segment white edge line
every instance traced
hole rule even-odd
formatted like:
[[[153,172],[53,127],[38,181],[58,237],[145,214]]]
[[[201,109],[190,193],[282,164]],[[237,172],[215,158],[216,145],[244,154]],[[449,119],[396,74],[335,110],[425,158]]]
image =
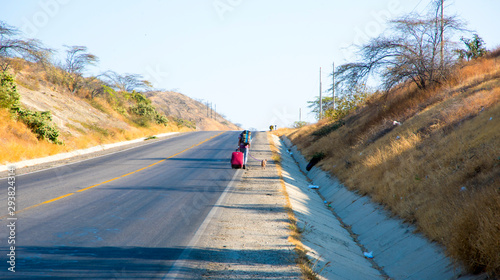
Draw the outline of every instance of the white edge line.
[[[243,172],[240,168],[233,176],[230,183],[226,187],[224,191],[216,202],[203,222],[199,227],[194,235],[191,239],[187,246],[175,262],[169,271],[163,279],[177,279],[180,272],[180,268],[182,268],[186,262],[189,255],[204,233],[208,225],[211,221],[218,213],[220,211],[220,207],[217,205],[222,205],[228,192],[232,189],[235,182],[237,178]]]
[[[22,174],[16,175],[18,177],[30,174],[36,173],[66,166],[79,163],[98,158],[118,153],[145,146],[177,137],[181,135],[180,132],[175,132],[174,134],[161,137],[175,136],[148,143],[138,146],[128,148],[114,152],[105,154],[98,156],[73,162],[52,167]],[[7,168],[9,166],[16,166],[16,169],[24,168],[29,166],[17,167],[15,163],[0,166],[0,172],[7,171],[7,169],[3,170],[3,167]],[[34,166],[40,164],[53,162],[70,158],[69,156],[68,158],[58,159],[51,161],[39,163],[34,165],[29,165]],[[6,179],[8,177],[0,177],[0,180]],[[74,156],[86,155],[84,154],[78,154]],[[104,149],[102,150],[94,151],[97,152],[104,151]],[[134,144],[132,143],[126,143],[129,144]]]
[[[0,165],[0,172],[7,171],[9,166],[16,166],[16,169],[32,166],[45,163],[49,163],[55,161],[63,160],[77,156],[84,155],[96,152],[104,151],[109,149],[123,146],[136,143],[139,143],[146,140],[148,138],[146,137],[136,139],[122,142],[106,144],[99,145],[84,149],[81,149],[57,154],[45,157],[26,160],[12,163],[8,163],[4,165]],[[169,133],[155,135],[156,137],[161,138],[177,134],[180,132],[171,132]]]

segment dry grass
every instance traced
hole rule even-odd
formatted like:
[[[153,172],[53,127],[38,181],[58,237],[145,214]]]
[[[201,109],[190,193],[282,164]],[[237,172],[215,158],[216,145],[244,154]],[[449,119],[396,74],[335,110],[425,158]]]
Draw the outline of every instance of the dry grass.
[[[98,145],[130,140],[167,132],[184,132],[190,130],[184,127],[180,128],[176,126],[151,125],[149,128],[139,127],[131,127],[127,130],[109,127],[102,127],[95,125],[93,129],[84,130],[85,134],[77,137],[67,134],[59,138],[64,141],[65,145],[58,145],[39,140],[24,124],[11,118],[10,113],[5,109],[0,109],[0,165],[25,160],[53,155],[58,153],[87,148]]]
[[[125,130],[109,127],[107,128],[93,125],[89,126],[87,125],[90,133],[76,137],[70,136],[66,138],[63,138],[67,146],[71,147],[71,149],[82,149],[94,146],[130,140],[168,132],[180,132],[191,131],[186,128],[180,128],[176,126],[151,125],[149,128],[139,127],[130,127],[129,129]]]
[[[22,160],[51,155],[65,151],[67,148],[63,146],[50,143],[46,141],[39,141],[35,135],[22,123],[12,119],[9,112],[5,109],[0,109],[0,164],[4,164],[8,162],[14,162]]]
[[[328,157],[318,165],[336,176],[348,187],[368,195],[407,221],[414,223],[429,239],[439,242],[445,246],[449,255],[473,272],[487,272],[494,276],[500,275],[500,90],[500,61],[494,57],[462,65],[447,82],[438,87],[425,91],[420,91],[410,86],[385,95],[381,94],[371,99],[369,104],[347,118],[345,125],[324,136],[312,134],[332,124],[320,124],[286,133],[308,158],[318,152],[324,152]],[[401,126],[393,125],[394,120],[402,122]]]

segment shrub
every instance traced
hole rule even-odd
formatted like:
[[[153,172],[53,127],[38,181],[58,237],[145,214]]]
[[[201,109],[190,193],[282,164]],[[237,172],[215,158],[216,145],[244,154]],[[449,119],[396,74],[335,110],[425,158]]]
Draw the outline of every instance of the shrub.
[[[169,122],[168,118],[165,116],[158,113],[156,114],[154,119],[155,123],[164,125],[166,126]]]
[[[153,119],[156,115],[157,114],[156,109],[151,105],[146,103],[142,103],[142,102],[130,107],[130,111],[135,114],[139,116],[146,117],[149,119]]]
[[[0,74],[0,108],[5,108],[9,109],[17,103],[19,102],[20,96],[17,90],[13,77],[4,70]]]
[[[174,119],[177,125],[177,126],[182,127],[192,128],[194,129],[196,128],[196,124],[194,122],[187,120],[179,118],[176,118]]]
[[[13,77],[4,70],[0,75],[0,107],[10,109],[11,113],[20,121],[26,124],[31,131],[36,134],[38,139],[44,139],[56,144],[63,144],[59,139],[58,141],[59,132],[50,122],[52,121],[51,114],[49,111],[42,112],[32,111],[28,109],[21,108],[19,100],[20,100],[20,96],[17,90]]]
[[[293,123],[293,128],[300,128],[305,126],[309,124],[308,123],[304,121],[297,121]]]
[[[148,123],[152,121],[157,124],[167,125],[169,121],[165,116],[159,113],[151,103],[151,100],[147,99],[147,97],[140,93],[134,92],[125,94],[125,98],[135,100],[136,104],[130,107],[129,110],[132,114],[139,116],[139,117],[135,122],[141,126],[148,126]]]
[[[36,134],[39,140],[47,140],[55,144],[64,144],[58,139],[59,133],[58,129],[51,124],[52,119],[50,111],[38,112],[40,111],[30,111],[32,110],[22,108],[18,105],[17,105],[13,107],[12,106],[11,111],[16,114],[17,119],[26,124],[31,131]]]

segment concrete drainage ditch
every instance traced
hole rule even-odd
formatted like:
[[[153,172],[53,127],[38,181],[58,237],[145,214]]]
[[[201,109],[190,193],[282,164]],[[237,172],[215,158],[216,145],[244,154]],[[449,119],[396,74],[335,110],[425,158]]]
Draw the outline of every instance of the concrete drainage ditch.
[[[359,195],[350,191],[337,180],[317,167],[313,167],[308,173],[306,169],[308,162],[288,138],[282,137],[281,153],[293,157],[300,170],[305,173],[314,186],[318,186],[319,202],[328,201],[333,215],[337,217],[356,239],[361,250],[372,253],[373,257],[374,267],[381,271],[381,275],[393,279],[484,279],[484,276],[466,274],[447,257],[440,246],[427,240],[424,236],[415,232],[415,227],[391,216],[391,214],[381,206],[371,201],[369,197]]]

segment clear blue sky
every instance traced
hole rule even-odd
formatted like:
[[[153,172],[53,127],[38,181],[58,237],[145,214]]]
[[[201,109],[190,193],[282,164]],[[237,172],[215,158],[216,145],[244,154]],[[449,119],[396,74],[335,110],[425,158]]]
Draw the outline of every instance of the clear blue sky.
[[[100,58],[100,64],[88,70],[95,73],[111,70],[121,73],[138,73],[150,80],[156,88],[175,90],[195,99],[209,101],[217,105],[217,111],[225,115],[233,122],[242,124],[244,128],[266,129],[271,124],[288,127],[299,118],[299,108],[302,108],[302,120],[314,122],[314,117],[306,105],[319,94],[319,66],[323,69],[323,90],[329,87],[333,61],[338,65],[354,60],[352,45],[365,43],[370,37],[376,37],[385,29],[385,20],[412,12],[423,12],[431,0],[355,0],[351,1],[323,0],[300,1],[228,0],[150,0],[143,1],[113,0],[52,0],[22,1],[0,0],[0,20],[24,31],[26,37],[39,39],[47,46],[63,52],[63,45],[83,45]],[[468,28],[477,32],[485,41],[488,48],[500,46],[499,25],[500,0],[447,0],[446,14],[457,14],[468,22]]]

